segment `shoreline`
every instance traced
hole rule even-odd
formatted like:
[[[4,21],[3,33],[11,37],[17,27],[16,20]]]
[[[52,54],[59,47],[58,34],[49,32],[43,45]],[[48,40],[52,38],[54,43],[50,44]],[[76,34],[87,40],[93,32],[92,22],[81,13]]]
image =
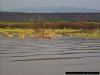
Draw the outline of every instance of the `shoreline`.
[[[29,22],[25,21],[23,22],[19,21],[21,22],[17,22],[11,21],[13,22],[0,22],[0,36],[15,37],[16,37],[16,36],[21,38],[28,37],[33,37],[34,39],[34,37],[38,38],[36,37],[43,38],[52,38],[54,36],[66,36],[79,37],[83,37],[96,38],[100,38],[100,22],[96,22],[92,21],[91,22],[87,21],[78,22],[78,21],[73,22],[69,21],[70,22],[65,21],[61,21],[49,22],[50,21],[44,22]]]
[[[64,36],[79,37],[94,38],[100,38],[100,30],[98,29],[93,30],[95,31],[88,30],[88,32],[84,31],[80,29],[81,30],[77,29],[34,29],[22,28],[24,29],[18,28],[0,28],[0,36],[13,37],[18,37],[22,38],[26,37],[39,38],[52,38],[54,36]]]

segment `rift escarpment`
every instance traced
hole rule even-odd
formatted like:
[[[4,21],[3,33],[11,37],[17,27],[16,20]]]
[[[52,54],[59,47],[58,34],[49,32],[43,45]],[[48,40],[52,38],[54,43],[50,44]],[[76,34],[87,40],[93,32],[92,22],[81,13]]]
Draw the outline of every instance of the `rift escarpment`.
[[[0,21],[33,21],[31,22],[36,21],[56,21],[60,20],[67,21],[100,21],[100,13],[27,13],[13,12],[0,12]]]

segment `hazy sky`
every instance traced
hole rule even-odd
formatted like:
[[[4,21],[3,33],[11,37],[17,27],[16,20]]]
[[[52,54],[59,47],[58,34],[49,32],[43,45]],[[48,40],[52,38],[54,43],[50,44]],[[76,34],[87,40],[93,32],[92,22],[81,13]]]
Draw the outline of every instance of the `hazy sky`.
[[[15,9],[27,7],[53,7],[64,6],[71,7],[69,6],[74,7],[82,7],[94,9],[99,9],[100,11],[100,0],[0,0],[0,9],[2,10],[6,10]]]

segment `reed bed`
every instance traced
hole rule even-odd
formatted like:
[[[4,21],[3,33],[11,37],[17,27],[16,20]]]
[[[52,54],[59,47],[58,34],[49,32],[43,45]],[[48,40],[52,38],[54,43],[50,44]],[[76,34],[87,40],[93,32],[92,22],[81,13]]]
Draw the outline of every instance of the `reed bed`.
[[[46,38],[50,38],[54,36],[70,36],[85,37],[100,37],[100,22],[0,22],[0,36],[2,36],[15,37],[15,36],[23,38],[26,37],[39,37]]]
[[[25,23],[21,22],[0,22],[0,28],[27,28],[40,29],[44,29],[42,28],[49,29],[62,29],[66,28],[77,29],[93,29],[100,28],[100,22],[23,22]]]
[[[33,23],[29,23],[25,22],[27,23],[15,22],[0,22],[0,28],[33,28]]]
[[[78,37],[82,37],[95,38],[100,38],[100,29],[88,30],[83,30],[79,29],[81,30],[73,29],[60,29],[56,30],[57,34],[60,34],[62,36],[69,36],[76,37],[74,36]]]
[[[91,37],[96,38],[100,38],[100,30],[98,29],[93,30],[90,32],[86,32],[82,30],[74,29],[20,29],[16,28],[12,29],[11,28],[7,29],[8,28],[3,29],[5,28],[0,28],[0,36],[11,37],[18,37],[23,38],[28,37],[39,38],[37,37],[42,38],[51,38],[55,36],[69,36],[74,37],[72,36],[81,37],[86,37],[90,38]]]
[[[27,37],[33,37],[38,38],[36,37],[45,38],[50,38],[56,35],[55,32],[55,30],[51,29],[20,29],[16,28],[12,29],[11,28],[7,28],[3,29],[5,28],[0,28],[0,36],[14,37],[18,37],[22,38]]]
[[[3,29],[5,28],[1,28],[0,31],[0,36],[15,37],[18,37],[23,38],[27,36],[28,37],[33,36],[34,31],[31,29],[23,29],[13,28],[15,29],[7,28]]]

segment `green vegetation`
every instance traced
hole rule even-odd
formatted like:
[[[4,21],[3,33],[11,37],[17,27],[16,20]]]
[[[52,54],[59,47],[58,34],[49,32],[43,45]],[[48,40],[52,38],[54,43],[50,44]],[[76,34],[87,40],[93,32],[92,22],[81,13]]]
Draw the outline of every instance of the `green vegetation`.
[[[97,30],[90,33],[91,32],[87,32],[87,33],[82,30],[72,29],[34,29],[36,30],[32,29],[20,29],[16,28],[12,29],[8,28],[3,29],[5,28],[0,28],[0,36],[14,37],[18,37],[22,38],[27,37],[34,37],[38,38],[36,37],[45,38],[50,38],[54,36],[71,36],[84,37],[88,37],[99,38],[100,36],[100,30]]]
[[[35,23],[29,22],[0,22],[0,36],[14,37],[18,37],[22,38],[27,37],[35,37],[50,38],[54,36],[70,36],[83,37],[87,37],[91,38],[91,37],[95,38],[99,38],[100,36],[100,22],[67,22],[61,21],[59,22],[33,22]]]

